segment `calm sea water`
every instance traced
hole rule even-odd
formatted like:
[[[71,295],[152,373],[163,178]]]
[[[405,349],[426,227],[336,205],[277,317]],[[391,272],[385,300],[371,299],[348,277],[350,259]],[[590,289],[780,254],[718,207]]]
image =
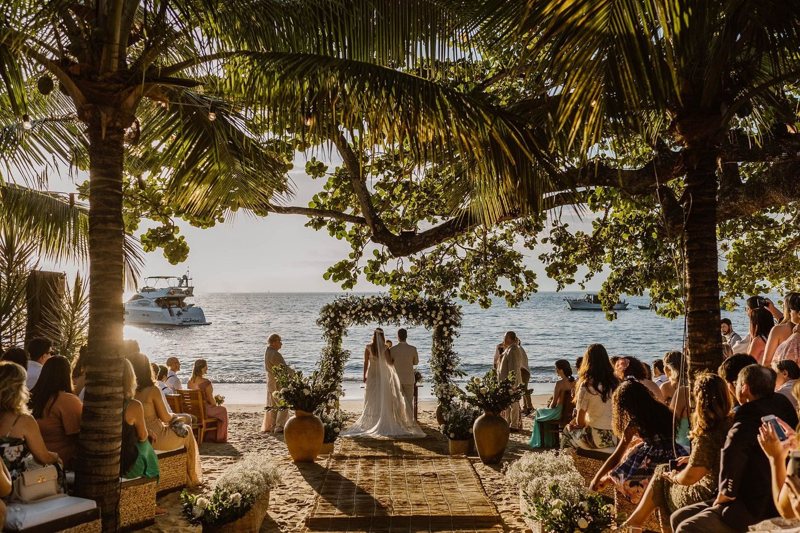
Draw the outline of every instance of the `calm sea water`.
[[[338,294],[217,293],[197,295],[194,302],[203,308],[211,326],[183,328],[146,328],[125,326],[125,337],[138,340],[143,351],[154,361],[162,363],[169,356],[180,356],[184,366],[182,374],[189,374],[193,359],[207,358],[210,378],[217,383],[264,383],[265,379],[263,356],[268,335],[276,331],[282,336],[284,357],[291,366],[304,372],[314,369],[324,345],[321,329],[316,323],[320,307],[336,298]],[[572,362],[593,342],[603,343],[611,354],[633,355],[649,362],[667,351],[682,348],[684,320],[665,319],[648,310],[639,310],[635,304],[649,304],[648,298],[627,298],[633,309],[618,312],[618,319],[610,323],[601,312],[568,310],[563,298],[579,296],[579,293],[539,293],[517,308],[509,308],[500,300],[487,310],[476,305],[462,304],[463,323],[454,347],[461,357],[463,370],[469,375],[482,374],[491,368],[495,346],[507,330],[515,330],[529,356],[533,381],[543,383],[554,381],[554,360],[565,358]],[[345,371],[345,380],[353,383],[361,381],[364,345],[370,341],[372,332],[379,324],[351,327],[343,343],[352,354]],[[421,360],[419,369],[427,379],[430,375],[428,357],[430,353],[431,335],[425,328],[409,328],[409,342],[418,348]],[[744,312],[729,314],[738,332],[746,333]],[[395,339],[394,327],[386,327],[387,338]]]

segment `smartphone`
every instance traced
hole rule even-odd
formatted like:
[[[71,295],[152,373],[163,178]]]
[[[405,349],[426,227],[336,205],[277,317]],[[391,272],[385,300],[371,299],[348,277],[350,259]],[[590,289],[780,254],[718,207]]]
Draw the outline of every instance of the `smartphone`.
[[[780,424],[779,424],[775,415],[767,415],[761,418],[762,423],[766,423],[771,424],[779,440],[782,441],[786,440],[787,436]]]
[[[766,307],[767,305],[767,298],[760,296],[758,296],[757,299],[757,303],[758,307]]]
[[[673,459],[669,461],[669,471],[679,471],[683,469],[686,465],[686,463],[679,463],[677,459]]]
[[[790,451],[789,456],[787,467],[787,476],[796,475],[800,474],[800,451]]]

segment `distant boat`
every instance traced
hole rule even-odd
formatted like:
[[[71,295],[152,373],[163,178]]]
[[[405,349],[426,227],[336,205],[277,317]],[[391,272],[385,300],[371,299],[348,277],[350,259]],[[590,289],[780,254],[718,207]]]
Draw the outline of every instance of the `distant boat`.
[[[643,310],[655,310],[656,308],[656,306],[652,303],[648,304],[650,305],[645,305],[637,304],[638,309]]]
[[[190,303],[186,303],[185,299],[193,296],[194,287],[189,285],[190,279],[187,274],[181,277],[171,276],[153,276],[144,279],[145,283],[131,299],[124,304],[124,313],[125,323],[129,325],[160,326],[184,326],[209,325],[202,309]]]
[[[590,293],[579,299],[566,298],[564,299],[567,303],[569,310],[579,310],[602,311],[602,305],[598,298],[597,294],[592,294]],[[623,300],[614,305],[613,310],[628,310],[629,304]]]

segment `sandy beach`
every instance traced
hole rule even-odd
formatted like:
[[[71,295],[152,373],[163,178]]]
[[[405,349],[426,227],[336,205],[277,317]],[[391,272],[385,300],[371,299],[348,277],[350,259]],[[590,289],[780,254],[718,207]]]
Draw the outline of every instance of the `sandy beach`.
[[[228,404],[230,422],[229,429],[229,442],[225,444],[205,443],[201,445],[201,460],[206,483],[211,486],[217,477],[246,453],[257,453],[269,455],[280,468],[283,476],[282,484],[271,492],[269,513],[261,528],[261,532],[299,532],[305,530],[305,521],[312,509],[326,471],[328,456],[321,456],[315,464],[295,464],[291,461],[281,434],[263,434],[259,432],[263,414],[263,404]],[[515,532],[528,531],[520,517],[517,492],[505,484],[500,465],[483,465],[476,455],[469,458],[487,496],[495,506],[502,519],[504,531]],[[191,526],[181,515],[179,491],[161,497],[157,504],[168,512],[156,518],[156,524],[143,530],[152,532],[201,531],[199,527]],[[521,433],[513,433],[503,463],[513,461],[526,451],[530,430],[530,419],[525,419],[525,430]],[[419,422],[427,429],[436,428],[434,401],[427,400],[420,402]],[[342,408],[352,421],[361,409],[361,401],[351,399],[342,402]],[[533,397],[535,407],[545,405],[549,395],[541,394]],[[439,434],[435,443],[446,454],[446,440]],[[340,449],[342,444],[339,439],[334,450]]]

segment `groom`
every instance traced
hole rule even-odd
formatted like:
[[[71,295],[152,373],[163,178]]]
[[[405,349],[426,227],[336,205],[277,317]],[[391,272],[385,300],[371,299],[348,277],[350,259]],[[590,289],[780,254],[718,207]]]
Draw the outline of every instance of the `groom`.
[[[407,331],[402,328],[398,330],[397,335],[399,342],[390,349],[390,354],[394,361],[394,365],[400,381],[408,415],[409,420],[414,420],[413,403],[415,380],[414,366],[419,364],[419,358],[417,350],[414,346],[407,343]]]

